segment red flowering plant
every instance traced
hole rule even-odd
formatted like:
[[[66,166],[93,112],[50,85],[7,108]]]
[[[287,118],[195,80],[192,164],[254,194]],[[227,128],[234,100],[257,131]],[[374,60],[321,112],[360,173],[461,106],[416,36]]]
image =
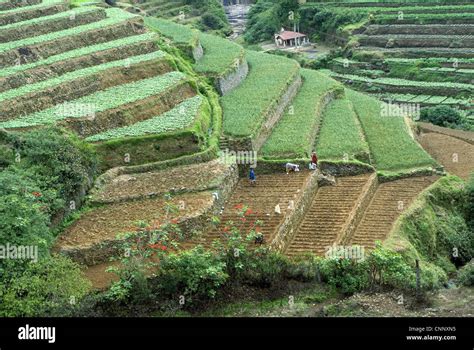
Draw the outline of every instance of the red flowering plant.
[[[178,218],[167,218],[172,211],[169,206],[166,207],[163,221],[156,220],[151,222],[141,221],[135,223],[135,227],[131,230],[117,235],[121,243],[118,252],[121,254],[111,259],[120,263],[110,267],[106,270],[115,274],[119,277],[119,281],[114,282],[108,293],[109,298],[115,300],[123,300],[135,294],[131,292],[139,286],[142,290],[147,283],[147,278],[155,276],[159,269],[161,260],[172,251],[176,251],[179,247],[179,243],[183,238],[182,232],[178,225]]]
[[[221,239],[217,240],[213,242],[213,247],[224,260],[226,264],[229,275],[237,278],[251,263],[252,258],[264,254],[268,251],[268,247],[258,243],[263,243],[263,237],[261,230],[263,222],[255,217],[259,214],[253,211],[249,206],[242,204],[238,204],[233,207],[237,210],[237,217],[235,221],[231,221],[221,224],[219,220],[215,218],[215,223],[218,229],[222,234]]]

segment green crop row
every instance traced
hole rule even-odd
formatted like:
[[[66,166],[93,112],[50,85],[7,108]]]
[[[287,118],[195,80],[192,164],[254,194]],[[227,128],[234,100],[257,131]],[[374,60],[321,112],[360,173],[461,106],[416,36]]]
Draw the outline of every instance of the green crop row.
[[[437,164],[410,135],[410,130],[404,118],[397,116],[385,116],[382,109],[382,102],[370,96],[347,89],[346,95],[352,103],[361,123],[363,129],[377,170],[395,171],[399,170],[430,166],[436,166]]]
[[[182,82],[185,78],[185,75],[179,72],[174,71],[167,74],[113,87],[63,104],[22,117],[12,120],[0,123],[0,128],[22,128],[39,125],[51,124],[57,121],[69,118],[77,118],[86,117],[92,113],[98,113],[159,94]],[[74,111],[68,114],[69,109]]]
[[[157,30],[170,39],[175,43],[180,44],[188,44],[193,46],[198,41],[199,33],[189,27],[184,26],[176,23],[169,20],[165,20],[160,18],[149,17],[145,17],[145,24],[150,27]]]
[[[194,64],[194,68],[197,72],[214,76],[221,76],[226,74],[230,70],[235,70],[240,64],[244,56],[244,49],[239,45],[229,40],[209,34],[201,33],[200,38],[201,45],[203,46],[204,51],[204,55],[198,62]]]
[[[299,64],[295,61],[284,57],[251,51],[247,51],[247,58],[250,68],[249,74],[242,84],[221,98],[221,102],[224,115],[224,133],[230,135],[239,137],[254,136],[264,122],[268,112],[272,108],[294,80],[300,69]]]
[[[368,160],[369,149],[365,139],[357,116],[353,109],[352,104],[349,100],[345,99],[336,99],[330,102],[323,115],[322,125],[318,139],[316,148],[321,160]]]
[[[418,14],[406,14],[401,17],[397,14],[379,14],[374,17],[373,22],[379,24],[405,23],[420,24],[427,24],[458,23],[472,23],[474,20],[474,13],[444,13],[438,14],[436,13],[432,14],[428,13],[426,14],[420,13]]]
[[[53,20],[65,18],[73,18],[72,16],[90,12],[91,13],[98,12],[103,10],[97,7],[85,7],[81,8],[77,8],[69,11],[61,12],[52,15],[35,18],[25,21],[8,24],[9,25],[0,26],[0,31],[4,30],[15,29],[21,29],[21,27],[32,25],[39,24]]]
[[[60,38],[83,33],[90,30],[98,29],[122,22],[139,16],[137,16],[117,8],[106,9],[107,14],[107,18],[100,21],[56,32],[54,32],[38,36],[0,44],[0,52],[30,45],[34,45],[42,42],[54,40]]]
[[[156,38],[156,34],[150,32],[148,33],[122,38],[116,40],[89,46],[83,47],[65,52],[57,55],[51,56],[45,59],[26,64],[17,65],[5,68],[0,70],[0,77],[4,77],[13,74],[26,70],[63,61],[64,61],[78,57],[85,56],[98,52],[129,45],[136,43],[152,40]]]
[[[95,135],[89,137],[85,140],[92,142],[103,141],[120,138],[141,136],[149,134],[158,134],[170,132],[187,128],[193,123],[204,100],[201,95],[196,96],[186,100],[167,112],[144,121],[142,121],[132,125],[114,129]]]
[[[64,2],[64,0],[44,0],[39,4],[17,8],[12,8],[14,9],[0,11],[0,15],[8,15],[14,13],[26,11],[31,10],[36,10],[36,9],[45,7]],[[6,3],[7,0],[2,1]]]
[[[438,82],[416,81],[409,80],[396,78],[379,78],[373,79],[366,77],[346,74],[342,75],[338,74],[333,74],[331,75],[342,77],[342,78],[354,81],[360,81],[368,83],[387,85],[398,86],[423,87],[446,88],[452,88],[462,90],[472,91],[474,87],[470,84],[457,83],[449,82]]]
[[[263,158],[270,159],[299,159],[308,157],[314,146],[314,142],[317,131],[319,127],[321,116],[325,105],[326,99],[330,98],[329,93],[343,93],[343,87],[337,82],[314,70],[302,69],[303,85],[292,103],[284,115],[274,129],[261,151]]]
[[[10,89],[0,94],[0,101],[18,97],[30,93],[47,89],[66,82],[86,77],[103,71],[111,68],[124,67],[147,61],[160,59],[167,55],[161,51],[156,51],[150,53],[136,56],[132,56],[121,60],[112,61],[70,72],[48,80],[41,81],[36,83],[24,85],[16,89]]]

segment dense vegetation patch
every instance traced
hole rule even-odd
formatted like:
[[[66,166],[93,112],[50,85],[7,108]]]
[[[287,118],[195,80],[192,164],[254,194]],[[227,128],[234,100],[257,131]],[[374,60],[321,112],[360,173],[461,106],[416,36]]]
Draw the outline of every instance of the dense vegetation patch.
[[[382,112],[382,103],[375,98],[347,89],[346,94],[351,101],[359,118],[377,169],[382,170],[396,171],[406,169],[430,166],[436,166],[436,163],[410,135],[408,127],[403,117],[397,116],[384,116]]]
[[[247,59],[250,66],[250,71],[244,82],[221,99],[224,115],[224,132],[229,135],[236,136],[250,136],[255,134],[265,120],[266,114],[276,103],[279,97],[283,94],[299,72],[299,66],[297,62],[286,58],[251,51],[247,51]]]
[[[44,315],[43,311],[51,306],[68,303],[71,295],[76,295],[78,299],[84,295],[87,284],[83,281],[78,269],[74,264],[64,258],[50,258],[49,251],[54,239],[54,231],[64,214],[79,207],[82,193],[89,187],[95,174],[97,166],[96,156],[91,147],[73,135],[56,128],[48,128],[21,134],[4,132],[0,136],[0,163],[3,169],[0,173],[0,238],[4,254],[9,249],[3,245],[19,247],[27,246],[37,250],[37,255],[19,259],[0,259],[0,301],[0,315],[5,316],[27,316]]]
[[[263,158],[300,159],[309,157],[314,146],[314,141],[319,127],[322,114],[328,99],[336,98],[338,94],[343,94],[343,90],[340,84],[320,73],[310,70],[302,69],[303,84],[295,99],[291,103],[285,114],[274,129],[271,135],[262,148]]]

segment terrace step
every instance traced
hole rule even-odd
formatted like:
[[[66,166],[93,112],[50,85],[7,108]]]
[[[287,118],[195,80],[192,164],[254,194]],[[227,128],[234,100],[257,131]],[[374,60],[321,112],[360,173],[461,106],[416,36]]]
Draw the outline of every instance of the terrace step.
[[[16,41],[27,38],[64,30],[99,21],[106,18],[106,12],[104,9],[96,8],[82,8],[58,13],[52,15],[7,25],[0,28],[0,43]]]
[[[119,85],[133,82],[167,73],[173,70],[169,62],[165,60],[162,52],[158,51],[147,54],[115,61],[107,62],[101,65],[86,68],[68,73],[52,79],[33,84],[25,85],[19,88],[6,91],[0,95],[0,101],[5,102],[0,105],[1,120],[11,120],[22,115],[35,113],[65,102],[77,99],[84,96]]]
[[[430,48],[434,47],[439,48],[474,48],[474,35],[400,35],[396,34],[392,35],[391,34],[383,35],[362,35],[357,36],[360,45],[365,46],[373,46],[387,48],[411,48],[415,47]]]
[[[303,171],[287,175],[287,173],[267,175],[257,175],[257,184],[254,186],[250,185],[247,179],[240,179],[230,198],[226,202],[220,218],[221,223],[201,236],[196,238],[186,243],[183,247],[187,249],[199,244],[209,248],[213,241],[224,238],[231,232],[227,230],[233,225],[229,225],[229,221],[234,222],[236,227],[240,227],[242,236],[245,236],[248,231],[253,228],[256,220],[261,220],[260,231],[263,234],[265,243],[270,243],[288,208],[290,201],[294,200],[303,194],[301,190],[310,173],[309,171]],[[241,210],[241,206],[247,206],[251,211],[246,217],[245,221],[242,221]],[[276,205],[280,205],[281,214],[277,214],[275,210]]]
[[[137,16],[133,16],[118,9],[108,9],[106,19],[88,24],[56,32],[35,37],[7,43],[0,44],[0,69],[5,67],[34,62],[75,49],[86,46],[103,43],[125,37],[144,33],[145,30],[142,17]],[[110,10],[120,11],[118,13]]]
[[[155,35],[144,34],[143,35],[133,36],[129,38],[115,40],[104,44],[93,45],[78,49],[69,51],[63,54],[50,57],[48,59],[29,64],[11,67],[0,70],[0,92],[18,88],[27,84],[32,84],[54,78],[69,72],[110,62],[150,53],[158,50],[158,47],[152,39]]]
[[[352,236],[347,238],[346,244],[351,245],[359,245],[369,249],[374,248],[376,241],[385,241],[395,222],[403,211],[407,209],[421,192],[437,180],[437,176],[421,177],[413,177],[380,184],[360,223]]]
[[[319,189],[310,206],[295,236],[284,253],[290,256],[294,256],[303,253],[311,253],[319,255],[324,255],[328,247],[333,245],[339,236],[343,234],[343,229],[351,212],[361,197],[367,189],[366,185],[373,179],[369,173],[364,175],[336,178],[336,186],[324,186]]]
[[[474,24],[429,24],[425,25],[409,24],[393,24],[391,25],[369,25],[362,35],[369,35],[367,36],[378,35],[402,34],[405,35],[439,35],[443,36],[450,35],[474,35]]]
[[[10,24],[24,21],[32,19],[51,15],[62,12],[67,11],[69,8],[66,2],[62,2],[58,1],[57,3],[53,3],[49,5],[28,7],[15,11],[4,13],[0,13],[0,26],[2,26]]]
[[[26,7],[40,4],[43,0],[9,0],[11,1],[6,1],[0,2],[0,11],[4,11],[13,9]]]
[[[389,48],[374,46],[367,45],[367,46],[362,45],[354,49],[357,51],[367,51],[371,52],[378,51],[384,54],[385,57],[410,58],[428,58],[443,57],[450,58],[454,57],[463,58],[470,58],[474,57],[472,49],[468,48],[454,48],[438,47],[434,46],[430,47],[413,47]]]
[[[347,75],[335,73],[329,73],[332,77],[353,87],[360,90],[374,93],[378,91],[384,93],[417,94],[443,96],[460,98],[472,96],[474,87],[470,84],[443,82],[431,82],[410,80],[394,78],[382,78],[372,79],[356,75]]]

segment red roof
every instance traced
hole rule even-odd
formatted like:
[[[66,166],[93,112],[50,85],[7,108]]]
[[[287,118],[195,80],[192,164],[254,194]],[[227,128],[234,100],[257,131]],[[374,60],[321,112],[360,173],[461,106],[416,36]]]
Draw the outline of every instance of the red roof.
[[[298,32],[290,31],[283,31],[276,35],[276,37],[280,37],[281,39],[285,41],[287,40],[299,38],[304,37],[306,37],[306,35]]]

